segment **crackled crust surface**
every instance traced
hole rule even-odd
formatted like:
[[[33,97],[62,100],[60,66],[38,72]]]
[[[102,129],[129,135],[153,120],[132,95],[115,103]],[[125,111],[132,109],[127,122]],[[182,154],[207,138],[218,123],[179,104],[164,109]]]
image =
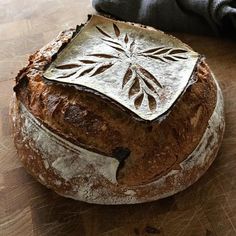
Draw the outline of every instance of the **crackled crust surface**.
[[[112,157],[119,158],[119,154],[123,151],[129,150],[130,154],[119,169],[117,176],[119,183],[129,185],[137,185],[150,182],[161,177],[172,170],[179,169],[179,164],[196,148],[204,133],[216,104],[216,86],[213,80],[207,64],[202,59],[198,64],[195,72],[193,78],[196,82],[189,87],[184,94],[176,103],[169,113],[161,122],[157,121],[147,123],[136,120],[133,116],[98,96],[88,92],[59,84],[46,82],[42,77],[44,71],[58,51],[70,41],[76,31],[72,29],[61,33],[55,40],[31,56],[29,61],[29,65],[20,72],[16,79],[16,84],[15,88],[17,99],[19,99],[33,115],[52,131],[75,144],[90,150]]]
[[[43,184],[52,189],[61,195],[83,201],[102,204],[130,204],[150,201],[169,196],[186,188],[196,181],[207,169],[213,161],[216,155],[223,136],[224,129],[223,100],[219,87],[217,87],[217,103],[213,113],[208,122],[208,126],[202,138],[197,146],[192,152],[184,161],[180,163],[180,168],[169,172],[158,179],[146,184],[131,186],[124,185],[117,183],[114,174],[114,167],[117,167],[117,161],[113,158],[102,156],[88,151],[72,143],[50,131],[28,111],[20,101],[14,99],[12,108],[12,112],[15,141],[19,157],[29,173],[30,173]]]

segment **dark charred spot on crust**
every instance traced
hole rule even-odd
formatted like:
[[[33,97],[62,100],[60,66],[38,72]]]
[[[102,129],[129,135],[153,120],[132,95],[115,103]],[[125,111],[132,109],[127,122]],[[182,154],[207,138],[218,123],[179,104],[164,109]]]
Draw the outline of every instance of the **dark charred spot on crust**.
[[[19,71],[17,75],[15,81],[16,79],[16,83],[18,83],[22,78],[26,76],[28,68],[29,67],[25,67]]]
[[[116,159],[121,163],[124,162],[125,159],[127,159],[131,152],[128,148],[120,147],[118,147],[112,150],[112,156]]]
[[[119,182],[120,171],[124,168],[125,164],[125,162],[129,156],[131,152],[128,148],[120,147],[118,147],[112,150],[112,157],[113,157],[118,160],[120,164],[119,164],[116,174],[116,178],[118,181]]]
[[[89,21],[92,17],[91,13],[90,15],[89,13],[87,16],[87,21]]]
[[[17,93],[20,87],[27,87],[28,83],[29,82],[27,77],[26,76],[22,76],[24,77],[18,79],[17,81],[18,81],[15,86],[14,85],[13,91]]]

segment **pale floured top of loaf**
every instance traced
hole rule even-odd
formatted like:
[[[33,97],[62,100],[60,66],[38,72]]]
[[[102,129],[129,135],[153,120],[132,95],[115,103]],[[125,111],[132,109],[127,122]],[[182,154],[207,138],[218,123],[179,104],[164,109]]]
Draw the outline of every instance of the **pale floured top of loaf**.
[[[93,16],[88,22],[65,48],[58,54],[56,59],[51,64],[44,74],[45,78],[51,81],[58,82],[69,85],[73,84],[83,88],[91,90],[92,93],[96,92],[98,96],[103,95],[124,108],[129,110],[141,119],[150,121],[158,118],[168,111],[178,98],[185,91],[197,63],[199,55],[177,39],[159,31],[109,19],[99,16]]]

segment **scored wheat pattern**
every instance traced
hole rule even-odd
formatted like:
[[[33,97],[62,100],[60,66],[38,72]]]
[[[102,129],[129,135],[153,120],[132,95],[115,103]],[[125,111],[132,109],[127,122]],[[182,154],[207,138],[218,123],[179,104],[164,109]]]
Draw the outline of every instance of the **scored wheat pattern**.
[[[97,53],[87,54],[84,59],[79,60],[75,63],[63,64],[57,65],[55,69],[69,71],[61,76],[57,77],[59,79],[67,78],[72,76],[78,79],[86,75],[92,77],[103,73],[113,66],[120,58],[120,53],[131,59],[127,70],[123,78],[122,89],[127,89],[128,93],[127,95],[130,99],[133,98],[135,108],[138,109],[142,106],[145,97],[147,98],[150,110],[152,111],[156,109],[158,93],[158,90],[163,88],[163,87],[156,77],[146,69],[132,60],[133,55],[137,56],[147,57],[164,63],[168,63],[187,59],[187,50],[181,48],[177,48],[161,46],[137,52],[135,49],[135,39],[132,39],[127,33],[122,36],[120,29],[114,22],[113,24],[113,31],[114,35],[111,35],[98,26],[95,27],[101,35],[101,39],[105,44],[114,49],[118,54],[114,55],[102,53]],[[97,58],[100,60],[92,59],[91,58]]]

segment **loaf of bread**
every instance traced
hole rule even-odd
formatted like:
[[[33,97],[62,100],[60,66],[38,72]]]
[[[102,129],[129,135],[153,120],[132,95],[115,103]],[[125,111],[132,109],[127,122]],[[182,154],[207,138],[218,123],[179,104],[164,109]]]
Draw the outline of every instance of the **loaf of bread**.
[[[130,204],[151,201],[166,197],[185,189],[199,179],[215,159],[224,131],[223,99],[221,91],[213,74],[207,65],[204,58],[179,40],[160,31],[145,26],[117,21],[100,16],[92,16],[86,24],[64,31],[54,40],[31,56],[28,65],[16,76],[15,94],[12,104],[12,115],[15,145],[20,159],[28,172],[44,185],[63,196],[87,202],[102,204]]]

